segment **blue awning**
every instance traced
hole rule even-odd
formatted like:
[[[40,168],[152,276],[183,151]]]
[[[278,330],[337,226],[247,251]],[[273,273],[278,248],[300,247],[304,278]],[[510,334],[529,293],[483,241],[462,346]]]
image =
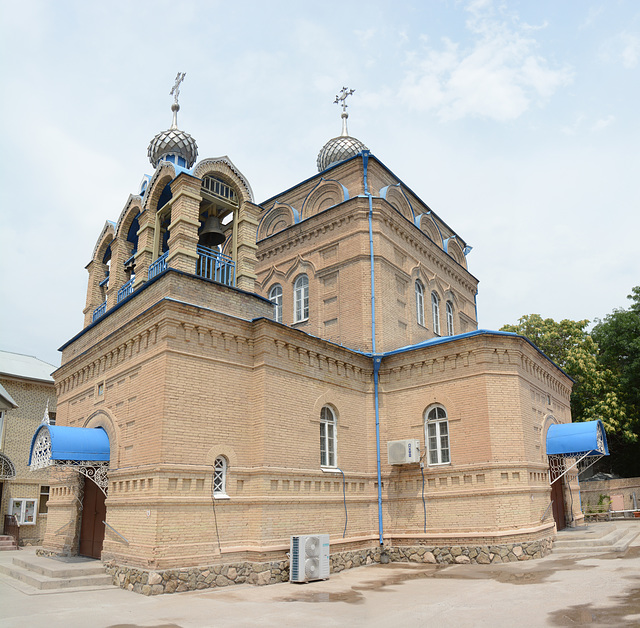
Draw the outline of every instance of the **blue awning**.
[[[548,428],[546,443],[546,455],[567,455],[571,454],[593,456],[609,455],[607,442],[603,424],[601,420],[560,424],[553,424]]]
[[[36,431],[32,440],[29,459],[29,465],[31,465],[34,446],[39,436],[47,436],[42,431],[47,431],[51,445],[50,460],[86,461],[105,462],[110,461],[110,445],[108,436],[103,428],[85,428],[42,424]]]

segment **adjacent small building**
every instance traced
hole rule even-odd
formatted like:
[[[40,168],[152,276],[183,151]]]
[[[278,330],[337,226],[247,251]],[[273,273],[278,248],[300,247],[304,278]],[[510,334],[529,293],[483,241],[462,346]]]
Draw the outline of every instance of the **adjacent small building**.
[[[21,545],[40,545],[44,538],[47,519],[47,503],[49,496],[49,469],[31,470],[28,465],[29,452],[33,433],[43,421],[55,425],[56,401],[54,382],[51,374],[57,367],[32,356],[0,351],[0,524],[4,527],[6,515],[15,515],[20,526],[19,537]]]

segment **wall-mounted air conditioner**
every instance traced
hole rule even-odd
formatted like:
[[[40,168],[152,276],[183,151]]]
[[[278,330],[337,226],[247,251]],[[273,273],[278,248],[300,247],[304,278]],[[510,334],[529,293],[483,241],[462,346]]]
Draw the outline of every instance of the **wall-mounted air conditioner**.
[[[420,456],[419,439],[404,439],[406,440],[388,441],[387,445],[388,453],[388,460],[389,464],[395,465],[416,463],[420,463]]]
[[[329,550],[329,534],[316,534],[314,535],[299,535],[291,536],[290,547],[290,581],[299,583],[329,578],[330,571]]]

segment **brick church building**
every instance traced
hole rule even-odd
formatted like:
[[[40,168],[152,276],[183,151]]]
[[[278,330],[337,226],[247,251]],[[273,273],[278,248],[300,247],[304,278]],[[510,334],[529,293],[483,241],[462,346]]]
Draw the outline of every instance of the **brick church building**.
[[[148,149],[153,172],[127,200],[116,222],[106,221],[90,260],[84,328],[62,347],[62,365],[54,374],[57,396],[57,426],[41,426],[32,438],[31,465],[53,466],[44,552],[102,557],[121,586],[157,593],[219,585],[215,572],[230,582],[270,583],[286,578],[290,535],[328,533],[333,570],[387,558],[447,562],[499,562],[545,555],[558,528],[581,521],[575,470],[561,471],[551,488],[547,447],[548,428],[570,424],[571,379],[526,339],[515,334],[478,329],[475,301],[478,282],[467,266],[468,244],[347,129],[346,89],[336,101],[342,105],[342,134],[326,142],[317,159],[318,173],[258,205],[248,181],[227,156],[197,160],[196,141],[177,127],[177,80],[171,129],[156,135]],[[188,567],[192,576],[177,583],[171,574]],[[603,434],[600,422],[595,431],[601,454]]]

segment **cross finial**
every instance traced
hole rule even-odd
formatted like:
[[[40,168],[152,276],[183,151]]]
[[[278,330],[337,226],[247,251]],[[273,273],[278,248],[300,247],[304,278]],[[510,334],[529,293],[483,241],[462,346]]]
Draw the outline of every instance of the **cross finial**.
[[[342,106],[343,110],[343,114],[346,114],[346,109],[348,105],[346,103],[346,98],[354,93],[356,89],[350,89],[346,87],[343,87],[339,95],[336,95],[336,100],[335,98],[334,104],[338,104]]]
[[[175,81],[174,85],[169,93],[174,96],[174,104],[178,105],[178,100],[180,88],[180,83],[183,81],[186,74],[185,72],[178,72]]]
[[[178,103],[178,100],[181,82],[183,81],[186,74],[185,72],[178,72],[175,81],[174,85],[169,93],[174,96],[174,101],[171,107],[173,114],[173,118],[172,122],[171,129],[177,129],[177,112],[179,111],[180,107]]]
[[[355,91],[355,89],[350,89],[346,87],[343,87],[339,95],[336,95],[335,104],[341,105],[343,110],[341,115],[342,121],[342,136],[348,136],[347,123],[348,114],[346,111],[347,107],[346,100],[348,96],[352,95]]]

